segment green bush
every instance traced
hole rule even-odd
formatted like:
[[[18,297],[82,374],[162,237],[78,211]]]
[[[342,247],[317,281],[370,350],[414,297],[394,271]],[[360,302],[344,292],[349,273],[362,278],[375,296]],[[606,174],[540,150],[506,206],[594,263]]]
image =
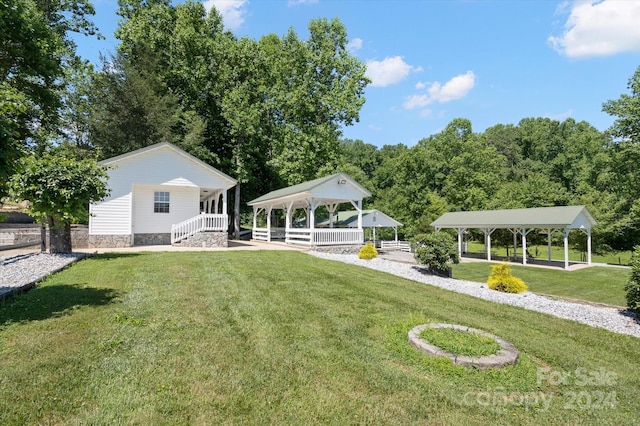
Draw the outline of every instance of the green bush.
[[[525,282],[519,278],[515,277],[511,275],[510,267],[506,264],[501,264],[492,267],[492,273],[488,279],[487,283],[490,289],[508,293],[519,293],[529,290]]]
[[[376,249],[371,242],[369,242],[361,248],[359,252],[358,257],[361,259],[369,260],[374,258],[378,256],[378,253]]]
[[[626,297],[627,305],[630,311],[640,314],[640,246],[635,246],[631,259],[631,273],[625,285]]]
[[[435,233],[416,235],[414,242],[416,250],[414,255],[417,261],[422,264],[427,265],[430,270],[438,272],[448,271],[448,262],[459,263],[459,256],[455,239],[450,235],[444,232],[437,232]]]

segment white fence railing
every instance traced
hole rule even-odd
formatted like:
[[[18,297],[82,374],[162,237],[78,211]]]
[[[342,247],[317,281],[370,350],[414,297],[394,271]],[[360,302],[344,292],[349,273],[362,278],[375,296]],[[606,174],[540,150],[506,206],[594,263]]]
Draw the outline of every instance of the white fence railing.
[[[286,243],[301,244],[315,246],[342,245],[353,245],[362,244],[363,240],[363,231],[356,229],[324,229],[292,228],[287,230],[286,235]]]
[[[210,231],[222,231],[226,232],[228,229],[228,216],[225,214],[200,214],[200,215],[186,220],[177,224],[172,225],[171,230],[171,243],[173,244],[189,237],[199,232]]]
[[[264,241],[268,241],[276,239],[285,239],[285,228],[271,228],[270,233],[270,239],[269,236],[269,228],[253,228],[252,233],[252,239]]]
[[[411,246],[409,242],[407,241],[383,241],[385,240],[381,241],[381,249],[398,249],[402,251],[405,251],[410,252],[411,250]]]

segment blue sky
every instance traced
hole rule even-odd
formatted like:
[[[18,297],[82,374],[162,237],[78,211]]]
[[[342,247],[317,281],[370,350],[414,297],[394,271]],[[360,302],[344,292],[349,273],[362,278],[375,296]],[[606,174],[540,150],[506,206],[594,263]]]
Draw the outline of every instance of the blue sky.
[[[346,25],[352,54],[366,64],[368,76],[374,81],[365,91],[366,102],[360,113],[360,122],[344,129],[344,137],[361,140],[379,146],[401,143],[412,146],[421,139],[440,131],[454,118],[461,117],[471,120],[474,131],[480,132],[496,124],[516,124],[525,117],[544,117],[560,120],[571,117],[578,121],[584,120],[603,131],[613,123],[613,118],[601,111],[602,103],[628,92],[627,84],[640,62],[640,1],[630,0],[577,1],[523,0],[239,0],[210,0],[203,2],[208,9],[214,4],[222,14],[227,28],[239,37],[246,36],[256,39],[271,32],[281,37],[292,27],[302,39],[308,36],[307,26],[312,18],[338,18]],[[93,0],[97,14],[94,20],[107,40],[78,38],[79,55],[96,62],[99,52],[114,52],[117,41],[112,37],[118,21],[116,0]]]

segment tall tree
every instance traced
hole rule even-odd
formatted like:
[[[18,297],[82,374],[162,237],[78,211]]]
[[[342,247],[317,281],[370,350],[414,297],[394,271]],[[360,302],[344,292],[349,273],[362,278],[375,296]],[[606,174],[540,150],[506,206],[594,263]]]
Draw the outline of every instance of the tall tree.
[[[87,17],[95,13],[89,0],[8,0],[0,4],[0,108],[0,196],[4,195],[6,178],[13,172],[15,161],[39,134],[55,134],[60,107],[62,103],[61,94],[65,86],[65,69],[78,64],[79,60],[75,54],[75,46],[68,33],[75,32],[94,36],[97,30]]]

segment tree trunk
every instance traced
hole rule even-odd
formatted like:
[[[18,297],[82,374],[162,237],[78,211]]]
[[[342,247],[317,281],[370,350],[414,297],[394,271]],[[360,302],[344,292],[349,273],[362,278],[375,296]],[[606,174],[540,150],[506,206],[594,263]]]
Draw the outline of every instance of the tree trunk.
[[[240,183],[238,182],[235,187],[234,206],[234,238],[239,241],[240,237]]]
[[[71,232],[71,224],[69,223],[63,222],[54,217],[48,215],[48,221],[50,237],[50,244],[49,249],[50,253],[72,253]]]

